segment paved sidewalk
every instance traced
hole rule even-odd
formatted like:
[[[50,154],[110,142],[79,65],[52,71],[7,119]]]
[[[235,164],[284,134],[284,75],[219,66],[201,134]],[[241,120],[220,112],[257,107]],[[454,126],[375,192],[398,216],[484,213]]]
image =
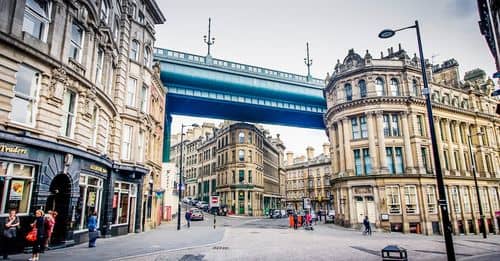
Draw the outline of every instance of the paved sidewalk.
[[[69,260],[73,261],[86,260],[122,260],[128,257],[139,256],[146,254],[156,253],[172,250],[186,249],[192,247],[198,247],[216,243],[222,240],[225,233],[225,229],[221,227],[216,229],[208,226],[192,226],[188,229],[185,225],[178,232],[175,224],[165,224],[155,229],[144,233],[132,234],[104,239],[97,239],[97,248],[88,248],[88,243],[85,243],[71,247],[48,251],[40,255],[40,260]],[[10,260],[27,260],[32,256],[28,254],[9,255]]]

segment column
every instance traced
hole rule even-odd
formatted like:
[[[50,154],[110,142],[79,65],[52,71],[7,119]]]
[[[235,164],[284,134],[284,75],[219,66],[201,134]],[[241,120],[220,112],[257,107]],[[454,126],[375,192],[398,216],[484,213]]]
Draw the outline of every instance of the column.
[[[353,187],[349,186],[347,188],[346,204],[346,208],[345,213],[346,213],[349,226],[350,228],[356,221],[356,215],[353,214],[355,205],[353,201],[353,197],[352,188]]]
[[[484,149],[485,149],[482,137],[482,135],[476,135],[478,142],[477,152],[479,152],[480,156],[480,157],[477,163],[476,164],[476,168],[479,168],[478,167],[478,165],[482,165],[482,168],[480,172],[479,169],[478,169],[478,173],[482,172],[485,174],[478,176],[490,177],[490,173],[488,173],[486,165],[486,162]],[[477,134],[481,130],[479,126],[477,126],[476,131],[477,132],[470,135],[473,135]],[[477,164],[480,162],[482,164]]]
[[[246,215],[250,214],[248,212],[248,193],[249,193],[246,189],[244,192],[244,211],[245,215]]]
[[[460,169],[463,174],[466,170],[465,158],[464,151],[464,144],[462,143],[462,139],[459,140],[457,139],[459,151],[460,162],[460,166],[459,167],[457,163],[457,170]],[[460,133],[459,137],[460,136],[461,138],[463,134],[464,135],[465,134],[461,132],[461,128],[460,127],[461,123],[457,122],[456,126],[455,124],[455,129],[457,134]],[[463,139],[463,140],[467,142],[467,137],[463,137]]]
[[[337,122],[339,141],[339,155],[340,169],[339,174],[342,173],[340,174],[344,175],[346,170],[345,165],[345,152],[343,144],[345,144],[345,142],[343,134],[343,125],[341,120]]]
[[[468,191],[469,193],[471,204],[471,210],[474,228],[475,233],[476,235],[480,234],[480,227],[478,223],[479,213],[479,207],[478,203],[477,194],[476,190],[471,186],[467,186]],[[474,205],[478,206],[477,211],[475,210]]]
[[[234,210],[235,214],[240,214],[239,211],[239,190],[236,190],[235,193],[233,200],[235,204],[234,206]]]
[[[441,118],[437,117],[434,117],[434,121],[435,133],[437,142],[438,152],[439,159],[441,163],[441,168],[444,169],[445,167],[444,157],[443,146],[443,142],[441,138],[441,131],[440,124]],[[429,147],[429,152],[431,156],[430,158],[432,159],[433,152],[432,149],[432,142],[429,142],[430,146]],[[435,169],[435,162],[433,165]]]
[[[366,113],[367,121],[368,133],[369,147],[369,151],[371,159],[372,165],[372,170],[377,170],[379,168],[378,157],[377,158],[376,144],[375,140],[376,136],[375,133],[377,132],[376,125],[374,121],[376,120],[375,115],[373,112],[368,112]]]
[[[445,123],[445,127],[448,139],[447,143],[448,145],[448,149],[450,166],[450,173],[451,173],[456,170],[457,170],[457,166],[455,161],[453,144],[452,141],[452,136],[451,129],[453,124],[451,120],[445,119],[444,118]]]
[[[383,122],[383,111],[378,111],[374,113],[376,114],[377,130],[379,154],[378,156],[380,164],[379,167],[379,173],[383,174],[388,172],[386,157],[385,146],[385,140]]]
[[[432,224],[429,220],[429,215],[427,205],[428,205],[427,198],[427,185],[423,184],[419,184],[417,187],[417,190],[419,210],[421,223],[422,233],[426,235],[432,235]]]
[[[406,168],[405,172],[410,174],[413,173],[414,169],[414,159],[411,146],[408,119],[408,117],[412,115],[408,112],[403,112],[402,114],[401,112],[402,124],[403,134],[405,157],[405,164]]]
[[[377,220],[371,221],[375,223],[376,228],[380,228],[381,227],[381,223],[380,216],[381,210],[379,207],[379,206],[381,203],[379,195],[379,191],[378,186],[374,186],[372,187],[373,191],[374,200],[375,208],[375,213],[376,219]]]
[[[350,122],[349,118],[344,118],[342,119],[343,127],[344,140],[345,154],[345,164],[347,175],[351,176],[354,175],[354,165],[350,143],[350,138],[351,134],[349,126]]]
[[[461,215],[462,225],[464,229],[464,233],[465,235],[469,234],[469,230],[468,228],[466,215],[464,207],[463,195],[463,191],[462,188],[464,187],[457,186],[458,188],[458,195],[460,203],[461,211]],[[470,200],[470,197],[469,198]],[[470,205],[470,202],[469,203]]]

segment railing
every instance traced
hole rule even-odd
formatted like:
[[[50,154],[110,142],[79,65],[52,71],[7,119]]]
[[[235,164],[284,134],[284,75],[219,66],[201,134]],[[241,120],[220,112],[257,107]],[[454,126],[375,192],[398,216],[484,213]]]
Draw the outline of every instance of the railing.
[[[280,79],[308,84],[315,88],[323,89],[325,85],[324,80],[319,79],[285,72],[249,65],[238,63],[217,59],[212,59],[202,56],[159,48],[155,48],[154,51],[155,56],[178,60],[205,65],[209,65],[226,69],[253,74],[276,78]]]

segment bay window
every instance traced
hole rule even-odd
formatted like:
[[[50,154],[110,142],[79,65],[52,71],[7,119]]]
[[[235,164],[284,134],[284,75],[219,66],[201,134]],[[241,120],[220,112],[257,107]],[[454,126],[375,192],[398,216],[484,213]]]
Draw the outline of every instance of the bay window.
[[[34,167],[29,165],[0,161],[0,215],[7,215],[11,209],[16,209],[19,214],[30,214],[30,209],[31,198],[33,187],[34,172]]]

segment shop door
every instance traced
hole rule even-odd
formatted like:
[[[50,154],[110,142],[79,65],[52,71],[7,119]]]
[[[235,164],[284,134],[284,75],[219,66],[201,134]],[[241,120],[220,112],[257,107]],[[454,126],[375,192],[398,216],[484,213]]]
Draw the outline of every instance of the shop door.
[[[367,205],[367,215],[371,223],[375,223],[376,221],[376,214],[375,205],[373,197],[369,196],[365,197],[365,198]]]
[[[357,218],[357,222],[359,223],[363,223],[363,220],[365,216],[365,209],[364,202],[362,197],[356,196],[355,199],[356,208]]]
[[[239,214],[245,214],[244,201],[245,201],[244,192],[239,192],[238,203],[239,210]]]
[[[50,210],[57,211],[56,221],[51,238],[51,244],[56,245],[61,243],[66,240],[66,234],[70,228],[70,221],[71,217],[70,210],[71,184],[69,177],[65,174],[60,174],[55,176],[51,183],[50,188],[50,194],[47,200],[46,207],[46,213]]]

